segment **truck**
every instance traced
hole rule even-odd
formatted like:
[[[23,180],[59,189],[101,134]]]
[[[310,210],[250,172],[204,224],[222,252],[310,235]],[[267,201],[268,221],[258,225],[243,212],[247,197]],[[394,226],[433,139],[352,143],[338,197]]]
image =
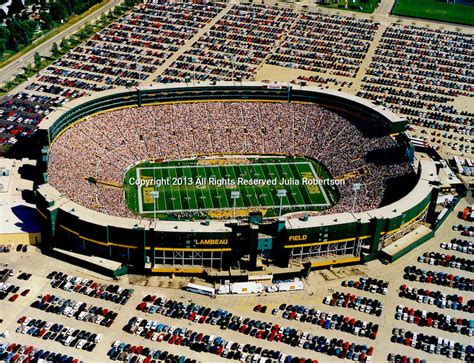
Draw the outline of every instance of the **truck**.
[[[304,289],[304,287],[303,283],[300,279],[296,278],[292,281],[278,283],[276,284],[277,290],[277,291],[281,292],[294,291],[300,291]]]
[[[262,284],[261,283],[251,282],[238,282],[230,284],[230,293],[233,294],[242,294],[259,293],[263,292],[264,288]]]

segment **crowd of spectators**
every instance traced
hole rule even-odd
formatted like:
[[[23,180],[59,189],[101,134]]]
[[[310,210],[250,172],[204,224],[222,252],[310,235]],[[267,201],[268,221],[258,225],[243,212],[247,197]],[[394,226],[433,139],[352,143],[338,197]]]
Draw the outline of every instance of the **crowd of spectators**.
[[[366,187],[358,199],[357,211],[372,209],[383,205],[387,193],[393,193],[393,180],[399,181],[398,188],[413,171],[407,163],[402,161],[403,150],[399,150],[396,142],[371,122],[344,115],[316,104],[233,102],[205,102],[164,105],[122,109],[94,116],[69,128],[53,145],[50,154],[48,181],[63,194],[81,205],[109,214],[127,217],[133,216],[126,206],[122,189],[104,187],[88,182],[89,177],[122,185],[124,172],[128,167],[138,161],[148,159],[171,159],[200,154],[221,153],[267,153],[302,154],[320,161],[326,165],[334,178],[345,178],[345,184],[338,187],[341,194],[339,203],[324,213],[349,211],[352,201],[351,186],[353,182],[363,182]]]
[[[391,24],[384,32],[364,78],[362,87],[358,95],[379,103],[384,104],[396,112],[406,115],[408,120],[415,125],[442,130],[449,130],[464,134],[473,135],[474,113],[463,111],[453,104],[456,97],[474,97],[474,56],[472,50],[474,45],[474,41],[471,35],[458,32],[407,25]]]

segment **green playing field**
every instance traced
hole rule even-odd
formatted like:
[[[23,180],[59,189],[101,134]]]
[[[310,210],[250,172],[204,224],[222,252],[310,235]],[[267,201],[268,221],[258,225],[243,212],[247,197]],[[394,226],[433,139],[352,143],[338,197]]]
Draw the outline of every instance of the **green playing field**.
[[[466,2],[456,3],[449,3],[445,1],[437,0],[419,0],[415,1],[409,0],[397,0],[393,8],[392,13],[396,15],[408,16],[418,18],[428,19],[470,25],[474,25],[474,6]]]
[[[327,177],[329,175],[324,167],[312,160],[302,158],[274,157],[228,158],[210,158],[160,162],[144,162],[134,166],[126,171],[124,183],[126,203],[132,212],[143,216],[152,217],[156,214],[162,217],[168,213],[183,212],[209,212],[213,210],[234,210],[234,197],[236,210],[255,209],[265,209],[269,211],[268,215],[276,215],[281,205],[283,211],[301,209],[319,210],[330,207],[335,200],[335,185],[329,185]],[[277,195],[279,190],[285,190],[282,197]],[[322,175],[326,176],[323,184]]]

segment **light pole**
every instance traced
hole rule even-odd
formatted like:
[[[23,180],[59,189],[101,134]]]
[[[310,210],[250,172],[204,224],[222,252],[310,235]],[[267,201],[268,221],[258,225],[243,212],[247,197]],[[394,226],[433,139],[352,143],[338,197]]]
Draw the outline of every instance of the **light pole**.
[[[357,197],[357,193],[360,189],[362,185],[361,183],[353,183],[352,185],[352,189],[354,193],[354,196],[352,208],[352,214],[354,213],[356,202]]]
[[[152,191],[151,190],[150,195],[153,198],[154,202],[154,220],[156,223],[156,203],[158,202],[156,202],[159,197],[159,191]]]
[[[288,102],[290,102],[291,88],[291,70],[293,65],[294,64],[290,62],[287,66],[288,66]]]
[[[195,86],[195,75],[196,69],[195,71],[197,60],[197,58],[192,56],[191,61],[193,64],[193,77],[192,82],[193,80],[193,86]]]
[[[240,191],[231,191],[231,199],[233,199],[233,217],[235,220],[236,216],[236,198],[237,200],[240,196]]]
[[[235,64],[236,58],[233,54],[233,56],[231,56],[231,61],[232,71],[231,75],[232,81],[233,84],[234,80],[234,74]]]
[[[282,202],[283,198],[287,195],[287,190],[283,189],[279,189],[281,190],[277,190],[277,197],[279,197],[280,201],[279,212],[279,216],[281,216],[282,208]]]

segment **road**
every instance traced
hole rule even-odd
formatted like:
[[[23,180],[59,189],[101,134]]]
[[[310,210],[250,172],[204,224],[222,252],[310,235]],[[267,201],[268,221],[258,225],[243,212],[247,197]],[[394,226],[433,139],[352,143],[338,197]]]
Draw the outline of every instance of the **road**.
[[[20,59],[10,63],[1,69],[0,70],[0,83],[3,83],[13,78],[17,73],[23,73],[22,68],[28,63],[34,64],[34,55],[36,51],[42,56],[50,56],[52,44],[55,42],[59,44],[64,37],[68,37],[79,30],[85,23],[90,22],[97,18],[121,2],[123,0],[109,0],[109,2],[95,11],[91,13],[71,26],[42,43],[30,51],[23,55]]]

